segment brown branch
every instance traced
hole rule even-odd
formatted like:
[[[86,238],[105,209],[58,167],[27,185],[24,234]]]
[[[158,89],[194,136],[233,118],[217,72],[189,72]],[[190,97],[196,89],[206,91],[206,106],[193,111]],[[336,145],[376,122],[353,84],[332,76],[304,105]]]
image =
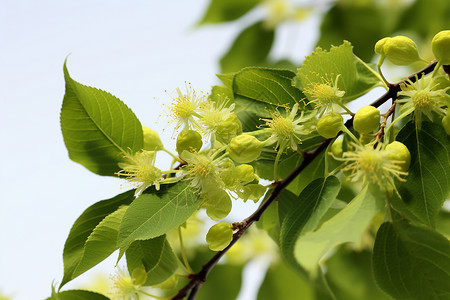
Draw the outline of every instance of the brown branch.
[[[194,300],[200,288],[213,268],[225,254],[239,239],[255,221],[258,221],[267,208],[276,200],[284,189],[322,152],[327,148],[332,139],[326,139],[319,146],[312,150],[303,154],[304,158],[300,165],[295,168],[291,173],[277,184],[272,192],[263,202],[255,212],[240,223],[240,228],[233,236],[231,243],[223,250],[216,253],[208,262],[203,265],[201,270],[198,273],[189,275],[190,281],[171,299],[176,300],[184,299],[191,290],[188,300]],[[401,86],[406,81],[402,81],[397,83],[389,85],[389,90],[370,105],[378,107],[391,99],[395,100],[399,91]],[[416,74],[419,79],[424,75],[432,72],[437,62],[432,62],[431,64],[419,71],[406,78],[412,82],[416,82]],[[352,127],[353,121],[353,117],[344,124],[348,128]]]

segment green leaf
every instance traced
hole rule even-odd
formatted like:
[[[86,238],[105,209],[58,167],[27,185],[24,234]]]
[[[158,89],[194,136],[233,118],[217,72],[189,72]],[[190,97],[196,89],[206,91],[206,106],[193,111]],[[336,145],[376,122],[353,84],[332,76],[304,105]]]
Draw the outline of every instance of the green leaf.
[[[253,67],[249,67],[237,72],[234,77],[233,84],[233,92],[238,95],[251,99],[255,102],[260,102],[266,105],[266,107],[284,107],[288,106],[292,107],[295,103],[299,103],[300,109],[304,108],[304,102],[301,100],[305,97],[298,88],[292,86],[292,80],[295,76],[294,72],[287,70]]]
[[[125,214],[119,231],[118,242],[119,247],[123,249],[128,247],[134,240],[147,240],[162,235],[184,223],[198,208],[200,204],[200,200],[196,194],[192,191],[189,181],[182,181],[177,183],[169,185],[162,185],[160,190],[156,191],[153,187],[134,200]]]
[[[397,184],[397,188],[403,200],[394,202],[395,207],[414,219],[430,226],[434,226],[436,217],[446,198],[448,196],[450,184],[450,162],[449,158],[450,148],[450,138],[440,125],[429,122],[422,122],[421,129],[417,128],[413,122],[409,122],[402,129],[397,136],[397,140],[405,144],[411,153],[411,165],[409,170],[409,174],[406,178],[407,182],[401,182]]]
[[[231,47],[225,55],[221,58],[220,62],[221,70],[226,73],[237,71],[245,67],[252,66],[259,66],[264,64],[272,46],[274,38],[274,31],[265,27],[263,22],[258,22],[248,27],[242,31],[236,39]]]
[[[326,48],[330,45],[338,45],[344,40],[350,41],[355,47],[355,51],[357,55],[366,61],[370,61],[374,55],[374,46],[377,41],[382,38],[390,35],[389,27],[392,27],[391,19],[395,19],[395,15],[391,9],[388,19],[384,17],[387,12],[380,8],[379,2],[375,1],[354,2],[350,1],[337,1],[337,4],[332,7],[325,15],[322,21],[320,32],[320,37],[318,41],[317,46]],[[398,6],[394,9],[398,11]]]
[[[327,282],[337,299],[354,300],[386,300],[391,299],[379,289],[375,283],[375,280],[373,276],[371,260],[373,254],[367,250],[355,251],[343,244],[339,249],[331,258],[326,261],[326,275]]]
[[[300,237],[295,241],[294,252],[294,256],[298,263],[309,272],[314,277],[317,275],[318,265],[321,259],[328,251],[341,244],[348,242],[359,243],[363,233],[375,215],[382,209],[382,205],[377,202],[377,198],[368,191],[368,186],[366,186],[347,206],[334,216],[322,224],[317,230],[308,232]],[[291,244],[287,244],[291,247]]]
[[[219,23],[223,22],[232,21],[239,18],[252,9],[252,8],[262,1],[260,0],[244,0],[246,1],[238,0],[229,0],[225,1],[221,0],[212,0],[205,14],[199,24],[214,23]]]
[[[298,197],[296,202],[291,204],[289,211],[282,220],[280,235],[280,248],[285,259],[295,267],[300,260],[297,256],[295,248],[298,241],[302,239],[301,236],[312,230],[314,230],[323,215],[324,215],[336,198],[340,188],[340,182],[335,176],[328,176],[330,177],[317,179],[311,182],[302,192]]]
[[[66,147],[72,160],[82,165],[96,174],[113,176],[115,172],[119,171],[118,163],[122,161],[125,154],[141,150],[143,142],[142,126],[132,111],[119,99],[104,91],[83,85],[75,81],[70,77],[65,62],[64,69],[66,88],[61,113],[61,127]]]
[[[75,277],[73,275],[83,256],[85,245],[89,237],[100,222],[106,217],[118,209],[123,205],[128,205],[134,200],[134,190],[130,190],[111,199],[101,201],[96,203],[85,210],[75,222],[72,227],[64,246],[63,258],[64,264],[64,276],[60,286],[61,287]]]
[[[85,299],[94,300],[109,300],[111,299],[101,294],[89,291],[83,290],[67,290],[69,291],[65,291],[53,294],[52,297],[47,298],[46,300],[87,300]]]
[[[83,251],[79,257],[79,260],[71,275],[71,280],[77,277],[93,267],[105,259],[115,251],[118,249],[117,244],[117,237],[119,228],[123,217],[128,207],[126,206],[122,206],[116,211],[104,218],[94,229],[85,243]]]
[[[164,281],[174,274],[178,267],[178,261],[171,247],[167,240],[165,235],[163,235],[153,239],[147,240],[141,240],[133,242],[127,250],[126,252],[127,268],[131,275],[134,269],[143,265],[147,273],[147,282],[143,285],[150,286],[158,284]]]
[[[318,48],[305,58],[303,65],[298,70],[297,76],[304,88],[311,88],[313,85],[325,83],[335,86],[336,77],[340,74],[337,82],[337,86],[340,91],[345,91],[343,101],[347,102],[357,98],[369,91],[379,83],[380,79],[376,76],[374,71],[366,64],[353,54],[353,46],[348,42],[344,40],[343,44],[337,47],[334,46],[328,51]]]
[[[448,240],[433,230],[424,226],[418,226],[412,225],[403,220],[395,223],[386,222],[379,229],[376,238],[373,256],[373,268],[375,277],[378,284],[386,293],[397,299],[430,299],[450,299],[450,244]]]

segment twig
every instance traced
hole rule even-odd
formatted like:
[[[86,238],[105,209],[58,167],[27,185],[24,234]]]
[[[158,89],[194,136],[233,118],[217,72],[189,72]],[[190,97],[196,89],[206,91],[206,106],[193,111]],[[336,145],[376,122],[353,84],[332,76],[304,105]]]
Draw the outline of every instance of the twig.
[[[255,212],[240,223],[240,228],[233,236],[231,243],[223,250],[216,253],[208,262],[203,265],[201,270],[198,273],[189,275],[190,281],[171,299],[176,300],[184,299],[191,290],[188,300],[194,300],[200,288],[213,268],[225,254],[239,239],[255,221],[258,221],[264,212],[279,196],[284,189],[322,152],[327,148],[332,139],[326,139],[319,146],[303,155],[304,158],[300,165],[295,168],[291,173],[277,184],[272,192],[263,202]],[[389,85],[389,90],[370,105],[378,107],[390,99],[397,99],[397,94],[401,88],[401,84],[405,84],[405,80],[397,83]],[[423,75],[431,73],[438,62],[432,62],[431,64],[408,77],[407,79],[414,83],[417,77],[420,79]],[[353,117],[344,124],[348,128],[353,126]]]

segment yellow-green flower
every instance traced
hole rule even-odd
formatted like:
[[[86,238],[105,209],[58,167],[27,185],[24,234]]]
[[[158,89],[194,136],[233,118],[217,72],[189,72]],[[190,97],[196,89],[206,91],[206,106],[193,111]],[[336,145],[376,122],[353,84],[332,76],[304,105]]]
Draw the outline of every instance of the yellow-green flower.
[[[439,89],[439,83],[436,83],[435,78],[431,77],[423,77],[419,80],[416,76],[416,83],[409,80],[401,86],[401,91],[397,94],[404,97],[398,99],[397,102],[402,105],[400,114],[408,114],[414,112],[414,118],[420,125],[423,119],[423,114],[427,116],[431,121],[433,118],[432,113],[433,111],[441,116],[445,115],[445,111],[444,107],[448,105],[449,98],[447,91],[450,87],[448,86],[442,89]]]
[[[279,147],[278,151],[282,152],[289,147],[296,151],[301,141],[301,136],[311,133],[310,127],[300,123],[310,120],[315,115],[311,114],[305,116],[303,110],[298,117],[297,114],[299,105],[296,103],[290,112],[286,109],[286,118],[278,113],[275,113],[273,119],[263,119],[269,128],[266,129],[271,135],[266,142],[268,145],[276,143],[276,147]]]
[[[177,121],[175,128],[177,129],[181,127],[185,130],[192,129],[197,129],[201,127],[198,123],[198,118],[202,118],[199,114],[200,107],[202,103],[205,99],[205,95],[194,90],[190,85],[186,85],[186,92],[184,95],[179,88],[176,89],[178,97],[174,99],[174,102],[170,108],[171,113],[173,118]]]
[[[115,174],[119,176],[123,176],[133,185],[137,186],[135,194],[136,198],[147,188],[153,184],[158,191],[160,187],[160,183],[162,179],[162,173],[160,169],[154,166],[156,155],[156,151],[149,151],[143,150],[133,155],[126,155],[125,158],[128,162],[126,163],[119,163],[119,167],[123,169]]]
[[[392,159],[392,156],[389,150],[386,150],[384,145],[380,141],[375,148],[373,143],[363,145],[352,143],[354,150],[345,152],[342,158],[334,157],[336,160],[345,161],[347,165],[341,170],[350,172],[349,179],[354,182],[361,180],[365,183],[372,183],[383,188],[390,187],[395,188],[394,178],[395,178],[401,181],[405,181],[404,177],[409,173],[401,169],[404,164],[404,161]]]
[[[321,116],[327,111],[332,111],[335,104],[342,107],[342,99],[346,91],[341,91],[338,87],[338,81],[340,77],[340,74],[336,76],[334,83],[328,77],[326,78],[322,77],[322,82],[313,82],[308,85],[303,91],[310,101],[310,103],[315,103],[315,108],[319,110],[319,115]]]

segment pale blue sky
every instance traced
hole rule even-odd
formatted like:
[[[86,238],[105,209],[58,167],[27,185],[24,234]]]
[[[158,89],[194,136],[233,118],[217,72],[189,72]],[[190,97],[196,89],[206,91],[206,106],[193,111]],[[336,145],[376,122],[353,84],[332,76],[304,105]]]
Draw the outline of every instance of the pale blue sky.
[[[208,91],[211,85],[219,83],[214,74],[219,72],[218,61],[242,26],[251,22],[252,17],[224,26],[209,26],[196,29],[193,25],[198,21],[209,0],[177,1],[135,0],[131,1],[103,0],[88,1],[46,0],[37,1],[13,0],[2,0],[0,4],[0,157],[2,169],[0,177],[0,290],[18,300],[43,299],[49,295],[52,281],[61,281],[63,268],[62,255],[64,242],[73,223],[83,210],[95,202],[112,197],[125,190],[120,188],[121,181],[114,178],[97,176],[69,159],[59,127],[59,114],[64,93],[62,68],[65,57],[69,54],[68,67],[71,76],[79,82],[106,90],[123,100],[136,114],[143,124],[159,131],[165,129],[162,138],[170,148],[172,131],[164,116],[167,111],[161,104],[170,102],[170,96],[164,90],[172,91],[187,81],[200,90]],[[272,55],[291,55],[299,60],[310,52],[316,35],[317,20],[312,20],[302,29],[285,28]],[[292,32],[301,36],[301,42],[287,44],[283,39]],[[99,267],[113,272],[114,258]],[[80,280],[66,287],[76,287],[88,277],[81,276]],[[169,162],[168,157],[159,163]]]

